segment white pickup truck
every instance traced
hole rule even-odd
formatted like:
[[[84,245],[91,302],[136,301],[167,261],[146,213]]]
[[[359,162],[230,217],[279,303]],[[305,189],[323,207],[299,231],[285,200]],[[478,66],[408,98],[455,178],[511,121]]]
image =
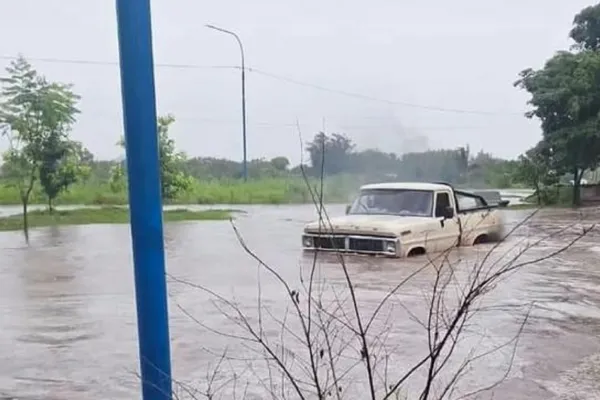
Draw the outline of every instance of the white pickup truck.
[[[303,249],[309,251],[331,251],[399,257],[405,257],[445,251],[455,246],[468,246],[498,240],[503,236],[504,225],[502,215],[498,208],[504,204],[490,206],[482,196],[465,191],[455,190],[451,185],[442,183],[423,183],[400,182],[371,184],[362,186],[356,199],[347,207],[345,216],[331,218],[306,224],[302,238]]]

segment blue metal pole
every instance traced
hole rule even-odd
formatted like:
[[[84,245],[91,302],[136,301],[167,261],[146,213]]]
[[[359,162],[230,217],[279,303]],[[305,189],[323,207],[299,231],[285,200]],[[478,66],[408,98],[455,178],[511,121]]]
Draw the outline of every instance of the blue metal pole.
[[[132,241],[138,328],[139,349],[142,383],[143,400],[160,400],[171,399],[172,391],[167,299],[166,290],[161,191],[152,44],[150,0],[116,0],[124,122]]]

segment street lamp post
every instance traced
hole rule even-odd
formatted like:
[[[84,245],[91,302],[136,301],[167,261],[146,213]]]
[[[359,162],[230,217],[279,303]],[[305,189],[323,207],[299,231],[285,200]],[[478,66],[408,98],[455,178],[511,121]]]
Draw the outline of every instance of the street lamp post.
[[[213,25],[207,24],[206,27],[215,30],[231,35],[235,38],[239,46],[241,55],[241,77],[242,87],[241,91],[242,103],[242,122],[243,144],[243,176],[245,182],[248,178],[247,157],[247,150],[246,127],[246,111],[245,88],[245,64],[244,51],[242,43],[238,35],[233,32],[217,27]]]

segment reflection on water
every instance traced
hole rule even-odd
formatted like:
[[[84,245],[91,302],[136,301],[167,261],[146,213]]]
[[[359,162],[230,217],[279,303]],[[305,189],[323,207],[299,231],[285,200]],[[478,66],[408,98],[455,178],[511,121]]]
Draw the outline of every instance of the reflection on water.
[[[130,399],[138,396],[136,331],[129,230],[128,225],[95,225],[34,229],[28,247],[19,233],[0,233],[0,397],[48,399]],[[498,303],[536,302],[538,309],[527,326],[515,363],[515,370],[494,399],[599,399],[598,388],[593,371],[600,369],[600,288],[600,272],[597,267],[599,235],[595,233],[576,247],[543,264],[531,267],[502,282],[490,296],[490,301]],[[250,306],[256,302],[257,263],[245,254],[227,221],[168,224],[164,227],[169,274],[201,284]],[[175,376],[186,382],[200,382],[206,379],[205,367],[230,341],[201,329],[176,307],[182,305],[209,326],[224,328],[227,323],[204,294],[182,285],[169,284],[173,365]],[[248,245],[286,279],[297,283],[300,265],[307,262],[300,252],[299,236],[303,224],[315,216],[311,206],[256,207],[245,207],[249,213],[240,215],[236,222]],[[360,299],[365,308],[371,307],[392,284],[422,265],[422,261],[388,260],[369,258],[349,258],[349,269],[360,293]],[[519,314],[508,312],[486,313],[479,325],[497,340],[510,336],[519,322]],[[540,216],[520,232],[519,242],[577,218],[577,213],[562,211]],[[394,340],[402,346],[403,358],[417,356],[423,336],[418,329],[402,323],[394,333]],[[420,305],[431,274],[424,274],[399,294],[399,299],[412,308]],[[264,280],[262,284],[263,306],[281,311],[284,293],[275,282]],[[471,374],[469,381],[483,382],[501,367],[502,358],[487,361]],[[333,284],[344,282],[338,266],[324,259],[319,271]],[[466,261],[481,257],[481,250],[461,249],[455,254]],[[528,212],[506,211],[509,219],[514,224]],[[343,205],[330,208],[331,214],[343,214]],[[588,214],[586,220],[599,220],[598,214]],[[570,393],[578,393],[578,397],[559,397]],[[546,250],[560,245],[551,241]],[[577,389],[576,382],[586,390]]]
[[[19,276],[24,297],[23,302],[32,306],[25,309],[20,316],[23,325],[29,328],[17,340],[31,343],[51,346],[55,349],[67,348],[70,343],[84,339],[95,334],[93,326],[82,321],[82,312],[81,307],[85,305],[85,300],[81,298],[80,280],[78,276],[82,269],[81,264],[82,258],[70,253],[70,248],[67,244],[76,240],[72,230],[58,227],[48,228],[48,236],[23,252],[23,266],[20,270]],[[48,263],[42,268],[35,268],[35,260],[45,259],[47,253],[56,248],[65,249],[56,257],[50,258]]]

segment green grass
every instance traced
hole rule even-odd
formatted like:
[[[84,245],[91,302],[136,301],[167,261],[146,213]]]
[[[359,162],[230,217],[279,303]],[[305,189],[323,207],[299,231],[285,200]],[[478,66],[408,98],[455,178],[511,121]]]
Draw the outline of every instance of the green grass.
[[[541,200],[542,204],[541,205],[542,208],[569,208],[573,207],[573,188],[570,186],[557,186],[544,189]],[[530,208],[540,207],[536,204],[538,200],[536,194],[533,194],[524,200],[526,203],[531,204]]]
[[[569,186],[559,186],[557,187],[547,188],[542,197],[542,205],[537,205],[537,196],[534,194],[526,198],[523,204],[508,205],[508,208],[513,209],[523,209],[546,208],[560,209],[571,208],[573,207],[572,201],[573,199],[573,189]]]
[[[51,214],[48,210],[32,211],[28,213],[29,228],[40,227],[66,225],[112,224],[123,224],[129,222],[129,212],[127,208],[121,207],[103,207],[94,209],[54,210]],[[163,216],[165,222],[193,221],[206,220],[225,220],[231,217],[232,210],[211,210],[193,211],[182,209],[164,211]],[[23,216],[20,214],[6,217],[0,217],[0,231],[23,230]]]
[[[195,181],[191,189],[177,198],[164,202],[170,204],[290,204],[309,203],[313,200],[305,181],[299,177],[274,178],[251,180],[246,183],[236,180]],[[71,187],[67,193],[61,193],[55,204],[72,205],[127,205],[127,195],[125,191],[114,193],[106,183],[90,183],[84,184],[77,184]],[[324,197],[326,202],[346,203],[358,188],[360,184],[356,177],[345,176],[327,178],[324,183]],[[0,184],[0,205],[16,205],[20,204],[18,193],[15,188]],[[31,204],[46,204],[46,200],[38,185],[32,193]],[[311,186],[320,188],[320,183],[316,181],[311,182]]]

